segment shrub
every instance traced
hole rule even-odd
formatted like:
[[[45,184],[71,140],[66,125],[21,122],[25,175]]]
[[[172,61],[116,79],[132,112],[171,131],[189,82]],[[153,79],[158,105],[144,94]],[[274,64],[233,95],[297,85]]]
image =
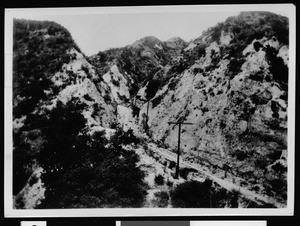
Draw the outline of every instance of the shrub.
[[[160,81],[158,80],[154,80],[154,79],[150,81],[149,82],[145,91],[146,93],[146,98],[148,101],[152,99],[154,97],[160,86]]]
[[[33,171],[32,172],[32,167],[34,163],[35,156],[31,155],[30,152],[30,146],[28,143],[24,142],[24,139],[20,139],[19,134],[14,134],[14,139],[13,160],[13,195],[17,195],[22,188],[23,188],[27,181]]]
[[[169,196],[168,192],[164,191],[160,191],[155,193],[154,192],[155,200],[154,202],[156,206],[161,208],[166,207],[168,206]]]
[[[160,174],[158,175],[156,175],[155,178],[155,183],[158,185],[163,185],[164,183],[164,177]]]
[[[103,97],[106,103],[110,103],[111,102],[111,98],[109,94],[105,94]]]
[[[281,94],[280,98],[286,101],[288,100],[288,92],[286,91],[282,94]]]
[[[39,178],[38,179],[36,175],[34,175],[30,177],[29,184],[31,186],[38,182]]]
[[[98,112],[102,109],[101,108],[98,103],[94,103],[93,106],[93,112],[91,116],[93,117],[93,118],[97,116]]]
[[[232,208],[236,208],[240,205],[238,203],[239,195],[240,193],[237,191],[233,190],[234,191],[230,192],[229,198],[230,200],[230,207]]]
[[[115,86],[119,87],[120,86],[120,82],[118,80],[114,80],[113,78],[112,82]]]
[[[206,181],[202,183],[197,181],[189,181],[178,185],[171,193],[171,202],[173,206],[173,207],[188,208],[206,208],[210,207],[210,199],[209,201],[210,193],[211,181],[209,180],[204,180]]]
[[[248,155],[247,152],[246,152],[242,150],[239,149],[235,150],[234,156],[235,155],[237,159],[238,160],[242,161],[245,160],[247,157],[248,159]]]
[[[212,119],[210,118],[208,118],[205,123],[207,125],[212,122]]]
[[[210,110],[206,107],[202,107],[201,110],[203,113],[204,114]]]
[[[221,129],[225,129],[227,125],[225,120],[221,120],[220,123],[220,127]]]
[[[270,120],[266,121],[266,125],[268,125],[271,129],[276,130],[278,130],[282,127],[280,126],[281,120],[277,118],[271,118]],[[274,113],[273,115],[275,115]]]
[[[86,94],[83,96],[85,100],[90,101],[94,101],[94,99],[88,94]]]
[[[194,76],[195,75],[199,73],[202,73],[203,71],[203,69],[199,68],[194,68],[193,71]]]
[[[133,83],[131,86],[129,91],[130,95],[131,96],[135,96],[138,92],[139,90],[139,86],[137,84]]]
[[[276,194],[280,194],[281,196],[285,196],[287,191],[287,181],[280,178],[278,179],[271,180],[270,182],[269,182],[272,188],[272,190],[276,192]]]
[[[205,87],[206,85],[204,81],[203,80],[199,81],[199,82],[195,84],[195,89],[201,89]]]
[[[281,175],[288,170],[287,169],[287,168],[280,163],[278,161],[276,164],[272,165],[272,169],[277,173],[280,175]]]
[[[168,89],[173,90],[175,90],[177,83],[178,85],[179,79],[177,78],[173,78],[168,85]]]
[[[116,129],[120,126],[118,122],[112,122],[110,126],[111,129]]]
[[[256,167],[263,169],[264,169],[268,166],[269,162],[267,159],[261,156],[260,156],[256,158],[254,162]]]
[[[27,100],[26,107],[17,105],[14,108],[14,114],[16,113],[22,115],[32,112],[40,100],[44,99],[46,95],[43,90],[48,90],[52,84],[51,77],[62,68],[63,64],[70,62],[70,56],[67,51],[77,47],[68,31],[61,26],[53,22],[41,21],[32,21],[15,19],[13,26],[14,39],[13,48],[14,55],[13,60],[13,75],[14,93],[19,95]],[[46,40],[42,37],[47,34],[51,35]],[[42,29],[45,31],[39,32],[35,32],[35,29]]]
[[[84,74],[89,75],[89,71],[88,67],[87,67],[83,65],[82,64],[81,69],[86,73]]]
[[[169,165],[169,168],[172,169],[176,166],[176,162],[172,161],[171,161]]]
[[[264,72],[262,71],[256,71],[258,72],[254,72],[254,73],[249,75],[249,78],[256,81],[261,82],[263,81],[264,77]]]
[[[228,201],[228,191],[225,189],[217,185],[213,185],[215,186],[211,188],[211,192],[210,196],[211,200],[211,207],[214,208],[223,208],[227,205]]]
[[[258,50],[264,46],[259,42],[257,41],[253,43],[253,48],[254,46],[255,51],[260,51]]]
[[[217,93],[217,95],[219,95],[223,93],[223,90],[219,90]]]
[[[179,172],[179,174],[182,178],[187,179],[188,174],[192,172],[196,172],[198,171],[191,168],[181,168]]]
[[[47,145],[42,148],[38,157],[38,160],[44,171],[41,178],[46,187],[45,198],[38,208],[51,208],[94,207],[112,206],[133,207],[138,207],[142,205],[146,194],[143,179],[145,174],[135,165],[139,160],[137,154],[130,150],[126,150],[122,148],[122,144],[128,144],[132,139],[130,130],[129,135],[122,131],[118,130],[111,139],[109,144],[103,132],[96,132],[91,136],[86,133],[84,129],[86,120],[81,112],[85,106],[75,101],[70,102],[65,105],[59,102],[57,103],[57,107],[50,111],[47,116],[41,118],[35,122],[36,126],[42,126],[42,131],[43,135],[47,141]]]
[[[132,143],[135,144],[135,145],[140,143],[140,139],[134,135],[133,130],[131,129],[126,130],[128,131],[124,131],[121,127],[117,126],[116,131],[114,135],[110,140],[112,144],[119,146],[123,144],[123,145],[132,144]]]
[[[120,100],[125,103],[128,103],[129,99],[124,95],[120,95],[119,91],[117,94]]]
[[[156,107],[161,101],[164,97],[163,95],[160,95],[156,97],[157,98],[152,99],[152,108]]]
[[[180,61],[175,63],[170,69],[170,73],[176,74],[180,74],[187,69],[189,65],[186,61],[181,59]]]
[[[21,195],[17,195],[15,198],[15,203],[14,201],[15,208],[19,209],[23,209],[25,205],[24,200],[24,199]]]
[[[222,24],[224,23],[218,23],[215,27],[211,29],[211,36],[212,42],[217,41],[215,42],[219,43],[222,29],[224,25]]]
[[[282,85],[285,90],[287,90],[288,76],[288,68],[284,63],[283,59],[281,57],[277,57],[278,52],[279,51],[274,48],[269,46],[267,46],[266,51],[266,57],[268,62],[270,66],[269,69],[270,71],[273,76],[274,80],[278,82]]]
[[[275,101],[272,100],[271,103],[271,108],[273,112],[272,115],[274,118],[278,118],[279,116],[279,112],[278,114],[279,110],[279,104]]]
[[[32,140],[36,140],[40,135],[40,130],[31,130],[33,131],[29,131],[27,135],[28,139]]]
[[[272,99],[272,95],[269,91],[259,92],[261,91],[257,92],[250,96],[251,99],[253,103],[257,105],[266,104]]]
[[[241,57],[242,58],[235,58],[231,59],[227,67],[228,72],[227,72],[230,76],[231,79],[237,75],[241,70],[241,67],[245,61],[245,59]]]
[[[172,187],[173,186],[173,182],[169,180],[166,182],[167,186]]]
[[[198,58],[200,58],[205,55],[206,51],[205,48],[206,50],[207,45],[203,43],[199,43],[195,49],[197,57]]]

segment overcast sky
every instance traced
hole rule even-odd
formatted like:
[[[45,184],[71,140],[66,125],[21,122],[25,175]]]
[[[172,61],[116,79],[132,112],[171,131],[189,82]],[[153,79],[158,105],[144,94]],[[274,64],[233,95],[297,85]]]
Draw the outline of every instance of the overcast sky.
[[[37,20],[49,20],[54,21],[62,25],[69,30],[74,40],[85,54],[89,56],[98,52],[114,47],[122,47],[131,44],[135,41],[146,36],[154,36],[163,41],[173,37],[178,36],[187,41],[199,37],[204,30],[215,25],[219,22],[222,22],[230,16],[236,16],[243,10],[250,10],[251,7],[214,7],[205,8],[202,6],[195,6],[191,7],[151,7],[131,8],[107,8],[79,9],[75,8],[71,9],[39,10],[35,9],[27,10],[18,10],[14,17]],[[285,11],[279,12],[280,14],[284,15]]]

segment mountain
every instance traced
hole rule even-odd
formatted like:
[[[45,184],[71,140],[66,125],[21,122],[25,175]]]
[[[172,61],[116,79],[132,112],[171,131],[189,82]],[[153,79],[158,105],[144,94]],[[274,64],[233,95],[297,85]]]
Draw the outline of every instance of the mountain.
[[[90,62],[96,67],[100,66],[104,67],[104,61],[108,63],[112,61],[117,63],[120,69],[125,72],[131,75],[130,77],[134,82],[136,84],[143,84],[161,72],[168,63],[174,58],[178,57],[183,47],[187,47],[187,43],[182,39],[177,37],[170,39],[165,42],[161,41],[153,36],[147,36],[123,48],[115,49],[110,49],[90,57]],[[103,56],[100,61],[99,55]],[[99,64],[102,60],[102,65]]]
[[[49,197],[60,200],[61,207],[126,207],[130,206],[145,207],[285,207],[287,200],[287,114],[288,107],[289,23],[286,17],[267,12],[243,12],[236,17],[232,17],[203,32],[201,36],[189,42],[177,37],[162,41],[150,35],[124,47],[101,51],[90,57],[85,56],[77,46],[67,30],[54,22],[14,20],[14,101],[14,164],[14,191],[16,208],[35,208],[40,206],[56,208],[55,203],[48,203]],[[170,124],[181,120],[192,124],[181,126],[181,153],[180,178],[176,179],[174,174],[178,139],[178,125]],[[60,183],[71,187],[60,194],[47,192],[47,186],[60,187]],[[112,178],[121,182],[116,185],[99,175],[95,175],[96,170],[104,175],[112,173]],[[52,172],[58,172],[74,184],[68,184]],[[78,177],[83,172],[88,172],[97,179]],[[196,188],[202,190],[203,197],[192,193]],[[62,137],[52,137],[58,131],[62,131]],[[81,184],[82,190],[76,190],[76,184]],[[59,147],[62,153],[52,150]],[[137,194],[134,200],[131,191]],[[74,166],[66,171],[67,165]],[[67,140],[62,148],[62,140]],[[190,195],[182,195],[189,190]],[[48,166],[50,171],[43,172]],[[56,184],[51,183],[55,177]],[[42,152],[47,158],[41,157]]]
[[[181,50],[185,48],[185,46],[186,48],[188,43],[181,38],[179,37],[175,37],[168,39],[165,43],[166,46],[172,49],[177,52],[177,54],[181,52]]]
[[[13,158],[14,164],[13,191],[16,195],[26,183],[27,179],[32,175],[41,175],[40,163],[37,163],[37,159],[41,158],[43,151],[48,146],[51,135],[47,124],[55,126],[54,130],[57,135],[56,141],[63,139],[61,145],[66,145],[71,136],[72,123],[81,125],[74,134],[86,133],[86,128],[91,135],[99,131],[111,131],[110,127],[116,123],[116,113],[115,100],[110,88],[103,78],[98,76],[95,70],[74,42],[71,36],[67,30],[54,22],[14,20],[14,29],[13,82],[14,86],[13,93],[13,123],[14,137]],[[37,185],[38,189],[33,192],[33,197],[43,197],[44,188]],[[20,207],[29,205],[31,208],[39,203],[37,199],[35,203],[30,202],[25,204],[21,201]],[[23,193],[28,191],[23,189],[17,199],[22,200]],[[112,75],[119,72],[113,70]],[[69,147],[74,144],[70,140]],[[66,120],[65,124],[59,120]],[[55,162],[52,167],[57,168]],[[54,148],[65,149],[59,146]],[[64,111],[69,111],[63,116]],[[57,114],[62,114],[60,118]],[[57,109],[61,109],[60,113]]]
[[[177,129],[174,125],[169,126],[167,122],[182,120],[193,123],[193,125],[183,126],[181,137],[182,146],[181,150],[183,159],[202,165],[209,171],[221,177],[224,172],[225,167],[229,167],[231,174],[240,179],[234,182],[262,194],[271,195],[275,193],[277,198],[282,201],[286,200],[287,140],[287,104],[288,58],[288,19],[271,13],[261,12],[246,12],[234,18],[230,18],[205,32],[202,36],[190,43],[185,52],[190,64],[183,72],[175,75],[160,89],[152,100],[149,112],[149,122],[150,132],[154,140],[173,150],[177,149]],[[146,106],[142,107],[141,114],[146,111]]]

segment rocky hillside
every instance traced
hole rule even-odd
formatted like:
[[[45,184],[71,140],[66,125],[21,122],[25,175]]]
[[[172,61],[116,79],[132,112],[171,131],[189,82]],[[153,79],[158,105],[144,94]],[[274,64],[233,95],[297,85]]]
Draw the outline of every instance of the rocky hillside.
[[[152,79],[156,75],[168,64],[175,58],[179,56],[183,48],[187,47],[187,43],[182,39],[178,37],[172,38],[164,42],[156,38],[151,36],[147,36],[123,48],[115,49],[110,49],[106,51],[99,53],[89,58],[90,62],[96,67],[102,68],[106,66],[107,71],[109,65],[113,62],[117,64],[120,69],[125,73],[129,74],[134,83],[139,86],[146,83],[147,81]]]
[[[84,55],[76,45],[68,31],[59,25],[53,22],[42,22],[19,20],[15,20],[14,25],[14,76],[13,80],[14,86],[14,108],[13,110],[16,123],[21,123],[19,119],[24,119],[24,116],[34,112],[35,115],[38,110],[42,114],[43,109],[50,109],[55,105],[58,100],[65,103],[73,97],[78,97],[90,106],[94,104],[94,100],[106,110],[101,112],[102,118],[97,120],[107,127],[113,122],[112,117],[107,117],[113,110],[108,103],[114,101],[112,94],[107,84],[101,80],[87,60]],[[90,124],[94,120],[89,118]]]
[[[41,183],[39,179],[31,175],[41,175],[41,160],[48,146],[56,149],[68,150],[67,146],[75,146],[75,141],[68,139],[81,134],[93,134],[100,131],[105,131],[108,137],[112,126],[116,124],[116,105],[118,98],[106,81],[110,81],[109,76],[119,75],[118,69],[112,69],[106,76],[100,77],[74,42],[68,31],[56,23],[21,20],[14,20],[14,27],[14,90],[13,111],[14,147],[13,151],[14,171],[14,194],[18,193],[24,186],[27,180],[30,185],[35,181]],[[23,196],[37,197],[43,197],[44,189],[41,185],[33,192],[27,184],[17,198],[22,200]],[[38,201],[33,204],[31,199],[28,203],[22,203],[20,207],[33,207],[37,205]],[[50,162],[51,166],[49,170],[57,169],[58,162]],[[53,143],[57,142],[58,146],[52,146],[50,139]],[[53,157],[50,156],[56,152],[50,154],[48,161]],[[52,138],[53,132],[57,137]],[[55,126],[51,130],[50,125]]]
[[[151,135],[155,141],[167,146],[171,149],[176,150],[178,128],[173,125],[169,126],[167,122],[182,120],[193,123],[193,125],[182,126],[182,151],[183,158],[201,165],[206,166],[209,171],[221,175],[227,168],[232,178],[236,178],[235,182],[263,194],[276,195],[283,203],[286,199],[287,141],[287,92],[288,70],[288,22],[286,18],[264,12],[262,13],[243,13],[237,17],[230,18],[205,32],[201,37],[190,43],[183,54],[185,59],[190,65],[181,73],[175,74],[157,93],[151,101],[148,123]],[[141,114],[146,111],[146,106],[143,107]]]
[[[287,18],[269,12],[243,12],[239,16],[229,18],[204,32],[200,37],[188,43],[178,37],[163,41],[151,36],[145,37],[123,48],[109,49],[87,58],[75,44],[67,30],[56,23],[19,20],[14,21],[14,164],[14,189],[16,208],[79,207],[126,207],[130,206],[159,207],[281,207],[287,204],[287,105],[289,51]],[[174,178],[178,131],[178,125],[168,124],[179,120],[192,123],[192,125],[182,125],[181,142],[181,160],[183,165],[178,180]],[[205,199],[207,192],[213,191],[214,198],[205,204],[184,200],[183,190],[187,191],[195,186],[202,191],[203,197],[193,197],[194,200]],[[60,194],[50,191],[61,186],[59,182],[70,189],[61,194],[66,198],[61,200]],[[95,171],[114,175],[111,180],[95,175]],[[48,196],[61,201],[61,206],[46,200]],[[81,178],[83,172],[88,172],[95,177]],[[64,137],[52,137],[61,130]],[[120,181],[131,181],[131,188]],[[68,184],[59,174],[73,182]],[[112,183],[113,179],[121,182],[116,185]],[[66,170],[66,165],[72,165],[72,169]],[[127,174],[118,173],[122,168]],[[135,200],[133,195],[130,191],[137,193]],[[76,190],[80,183],[83,189]],[[50,183],[57,178],[57,184]],[[240,190],[236,194],[231,190]],[[62,152],[52,151],[57,148]],[[79,125],[71,125],[76,121]]]

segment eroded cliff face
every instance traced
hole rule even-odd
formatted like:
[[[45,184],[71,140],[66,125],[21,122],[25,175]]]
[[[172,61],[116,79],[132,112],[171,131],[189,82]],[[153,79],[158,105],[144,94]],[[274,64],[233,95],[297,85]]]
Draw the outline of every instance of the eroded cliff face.
[[[276,81],[270,71],[272,64],[269,60],[269,48],[277,53],[276,57],[280,59],[283,67],[288,67],[288,46],[280,43],[274,38],[263,38],[259,40],[254,40],[242,51],[242,55],[238,60],[243,62],[234,75],[230,69],[230,65],[235,59],[230,57],[224,50],[229,42],[224,40],[219,43],[213,42],[205,49],[205,55],[199,59],[190,67],[182,73],[172,78],[156,95],[152,100],[149,112],[149,125],[152,137],[156,141],[169,146],[173,150],[177,149],[178,126],[171,125],[167,122],[176,121],[183,117],[185,121],[193,123],[193,125],[182,125],[181,146],[183,158],[204,165],[213,172],[223,171],[228,164],[232,176],[237,178],[238,183],[267,194],[272,194],[274,191],[285,199],[286,181],[287,125],[287,91],[280,81]],[[222,33],[222,37],[230,37],[230,34]],[[145,105],[140,114],[146,111]]]

